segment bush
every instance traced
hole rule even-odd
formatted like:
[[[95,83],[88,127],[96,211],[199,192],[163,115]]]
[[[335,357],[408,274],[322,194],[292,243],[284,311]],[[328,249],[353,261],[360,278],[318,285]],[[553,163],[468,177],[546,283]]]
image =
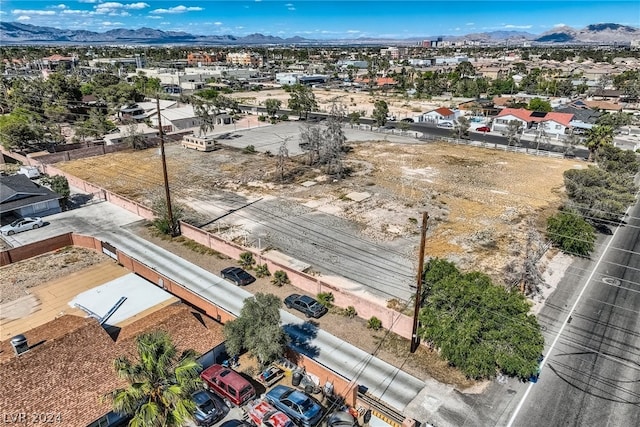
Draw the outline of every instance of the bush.
[[[268,268],[267,264],[260,264],[262,265],[257,265],[255,268],[255,274],[258,278],[267,277],[271,275],[268,269]]]
[[[330,292],[322,292],[317,295],[318,302],[327,308],[331,308],[335,299],[334,295]]]
[[[262,122],[266,122],[267,120],[267,116],[266,116],[260,115],[262,116],[258,116],[258,121]]]
[[[566,253],[572,255],[587,256],[593,251],[596,238],[595,233],[595,229],[578,214],[571,211],[562,211],[548,219],[547,226],[547,236],[552,243]]]
[[[255,259],[253,258],[253,254],[250,252],[244,252],[240,254],[240,256],[239,263],[242,268],[247,269],[251,269],[255,263]]]
[[[291,282],[290,281],[286,272],[281,270],[277,270],[274,274],[273,278],[271,281],[271,283],[279,287],[280,287]]]
[[[242,153],[247,154],[254,154],[256,151],[254,145],[247,145],[242,151]]]
[[[376,331],[380,330],[382,327],[382,321],[373,315],[368,321],[367,326],[367,328]]]
[[[349,318],[353,318],[357,316],[357,312],[354,306],[348,306],[347,308],[343,310],[342,314],[347,317]]]

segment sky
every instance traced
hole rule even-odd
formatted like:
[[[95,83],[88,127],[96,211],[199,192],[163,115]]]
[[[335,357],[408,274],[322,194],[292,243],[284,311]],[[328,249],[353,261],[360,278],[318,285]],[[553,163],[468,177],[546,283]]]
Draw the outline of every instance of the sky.
[[[310,39],[350,39],[364,37],[393,38],[397,39],[445,35],[458,35],[495,31],[524,31],[538,35],[557,26],[566,25],[579,29],[591,24],[602,23],[617,23],[640,28],[640,0],[515,0],[471,1],[415,0],[411,1],[353,0],[334,1],[324,0],[281,1],[277,0],[175,0],[117,1],[95,0],[0,0],[0,21],[68,29],[102,32],[118,28],[135,29],[147,27],[168,31],[182,31],[197,35],[226,35],[243,36],[258,33],[286,38],[298,36]]]

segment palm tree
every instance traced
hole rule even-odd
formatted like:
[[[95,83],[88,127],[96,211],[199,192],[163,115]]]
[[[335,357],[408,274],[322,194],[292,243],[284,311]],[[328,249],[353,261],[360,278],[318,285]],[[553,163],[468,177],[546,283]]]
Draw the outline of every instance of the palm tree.
[[[585,140],[585,144],[589,151],[589,161],[595,161],[597,157],[597,153],[600,147],[607,145],[612,145],[614,136],[613,127],[606,125],[601,125],[599,126],[595,126],[588,131],[587,136]]]
[[[162,330],[140,335],[136,341],[139,360],[134,363],[124,356],[116,359],[113,364],[117,375],[129,383],[127,388],[117,389],[105,396],[112,404],[115,412],[133,416],[129,426],[136,427],[180,427],[193,416],[195,405],[190,396],[202,384],[199,375],[200,365],[196,362],[194,350],[188,350],[179,355],[176,348],[168,334]]]

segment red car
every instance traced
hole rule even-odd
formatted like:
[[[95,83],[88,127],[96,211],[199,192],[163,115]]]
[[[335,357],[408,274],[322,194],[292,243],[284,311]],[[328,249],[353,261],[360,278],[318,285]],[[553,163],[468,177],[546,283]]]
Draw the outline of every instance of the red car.
[[[476,128],[476,131],[479,132],[490,132],[491,130],[491,128],[486,126],[483,126]]]

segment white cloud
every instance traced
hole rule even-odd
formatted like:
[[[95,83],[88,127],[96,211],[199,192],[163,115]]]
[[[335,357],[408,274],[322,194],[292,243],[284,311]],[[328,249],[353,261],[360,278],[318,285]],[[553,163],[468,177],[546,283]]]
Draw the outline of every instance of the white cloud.
[[[213,24],[217,26],[219,26],[223,25],[223,23],[218,21],[219,22],[214,22]]]
[[[146,3],[142,2],[137,2],[139,3],[134,3],[126,5],[126,8],[129,9],[142,9],[150,7],[150,5]]]
[[[152,19],[163,19],[163,17],[161,16],[152,15],[148,15],[147,18]]]
[[[196,11],[200,11],[204,10],[203,8],[199,7],[188,7],[181,5],[179,6],[174,7],[167,9],[156,9],[151,11],[150,13],[157,14],[178,14],[186,12]]]
[[[18,21],[27,21],[31,19],[29,16],[26,15],[22,15],[15,19]]]
[[[356,34],[362,32],[359,30],[347,30],[346,32],[349,34]]]
[[[295,7],[288,7],[288,10],[293,11],[297,10],[296,9]]]
[[[124,24],[120,22],[116,22],[104,21],[100,24],[105,27],[120,26],[124,25]]]
[[[12,9],[12,14],[17,15],[32,15],[49,16],[54,15],[57,13],[54,11],[34,10],[30,10],[14,9],[13,11]]]
[[[287,7],[291,7],[295,6],[291,3],[288,3],[284,5]]]
[[[563,23],[557,23],[559,24],[555,24],[553,25],[554,29],[556,27],[563,27],[567,25]]]
[[[504,25],[505,30],[506,29],[528,29],[532,28],[532,25],[519,25],[508,24]]]
[[[61,13],[67,15],[79,15],[86,16],[95,14],[95,12],[86,10],[80,10],[66,9],[61,12]]]
[[[472,26],[476,24],[474,22],[470,22],[465,24],[467,26]]]
[[[58,9],[67,9],[68,7],[64,4],[58,4],[60,5],[53,6],[53,8]]]
[[[91,4],[96,3],[99,1],[97,0],[78,0],[78,2],[83,3],[89,3]]]

